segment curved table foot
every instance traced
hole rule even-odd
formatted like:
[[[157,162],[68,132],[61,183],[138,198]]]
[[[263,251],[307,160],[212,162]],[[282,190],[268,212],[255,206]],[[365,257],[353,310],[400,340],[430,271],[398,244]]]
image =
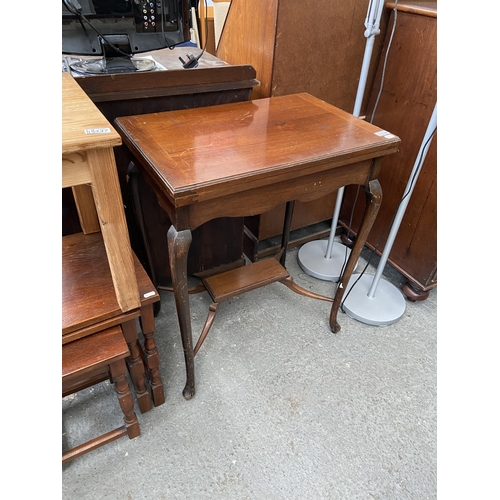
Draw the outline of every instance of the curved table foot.
[[[195,392],[194,386],[189,385],[191,384],[186,384],[185,388],[184,388],[182,393],[184,398],[187,400],[189,400],[194,396]]]
[[[338,333],[341,329],[341,328],[338,322],[336,320],[335,323],[332,327],[331,322],[330,325],[331,331],[334,333]]]

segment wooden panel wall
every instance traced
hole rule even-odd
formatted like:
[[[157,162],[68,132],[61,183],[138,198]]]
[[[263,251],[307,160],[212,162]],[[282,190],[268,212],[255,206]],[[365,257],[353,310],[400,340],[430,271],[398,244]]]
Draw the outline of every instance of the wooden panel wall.
[[[232,64],[249,63],[256,69],[261,86],[254,89],[252,99],[305,91],[349,112],[353,111],[354,104],[366,42],[364,35],[364,22],[367,14],[368,0],[272,0],[232,0],[217,51],[217,57]],[[384,14],[381,23],[381,35],[376,38],[373,53],[373,62],[367,84],[367,96],[375,76],[376,64],[382,48],[384,31],[389,17]]]
[[[336,0],[297,1],[280,2],[278,15],[279,19],[275,51],[275,70],[273,76],[273,95],[281,95],[301,91],[306,91],[348,112],[353,111],[366,41],[363,32],[368,0],[352,0],[348,2]],[[376,67],[375,63],[372,72],[372,81]]]
[[[234,65],[233,61],[245,61],[256,69],[257,79],[262,83],[253,90],[252,98],[270,97],[274,57],[274,44],[276,33],[278,0],[232,0],[217,50],[217,58]]]

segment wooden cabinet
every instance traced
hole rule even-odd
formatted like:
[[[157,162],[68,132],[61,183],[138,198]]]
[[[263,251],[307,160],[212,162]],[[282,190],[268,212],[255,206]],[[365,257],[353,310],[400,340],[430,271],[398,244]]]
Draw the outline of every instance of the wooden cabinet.
[[[252,99],[290,94],[305,91],[348,112],[353,110],[365,47],[364,26],[369,0],[352,0],[348,2],[341,0],[232,0],[217,49],[217,57],[231,64],[251,64],[255,69],[260,85],[253,88]],[[280,205],[268,213],[245,219],[245,253],[253,260],[266,255],[260,244],[263,240],[281,234],[285,207]],[[309,232],[307,238],[297,239],[292,232],[291,245],[328,235],[335,204],[335,196],[329,196],[313,202],[296,205],[292,222],[292,231],[326,221],[321,232]],[[377,37],[373,53],[375,62],[382,49],[383,37]],[[371,86],[375,75],[376,63],[368,78],[367,89]]]
[[[396,18],[396,26],[387,61],[382,89],[373,119],[374,124],[399,136],[402,141],[399,153],[384,160],[379,178],[383,192],[382,206],[367,241],[371,249],[378,245],[377,254],[382,253],[394,217],[413,168],[437,99],[437,67],[436,60],[437,2],[399,2],[396,17],[393,10],[394,2],[386,4],[389,20],[383,49],[367,109],[367,120],[370,119],[379,94],[386,50],[390,37],[393,23]],[[387,261],[407,278],[408,283],[403,290],[411,301],[426,298],[429,290],[437,285],[437,133],[432,142]],[[349,186],[345,191],[340,220],[344,227],[348,227],[357,190]],[[362,217],[363,206],[355,206],[352,229],[356,232]]]

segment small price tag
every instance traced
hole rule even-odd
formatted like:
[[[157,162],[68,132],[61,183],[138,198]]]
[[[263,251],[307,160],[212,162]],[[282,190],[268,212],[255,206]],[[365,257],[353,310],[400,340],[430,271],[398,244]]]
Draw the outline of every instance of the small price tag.
[[[104,128],[99,128],[85,129],[84,132],[86,135],[91,134],[104,134],[112,132],[110,131],[112,130],[108,127]]]
[[[383,137],[390,139],[395,137],[395,135],[387,131],[383,130],[382,131],[376,132],[375,135]]]

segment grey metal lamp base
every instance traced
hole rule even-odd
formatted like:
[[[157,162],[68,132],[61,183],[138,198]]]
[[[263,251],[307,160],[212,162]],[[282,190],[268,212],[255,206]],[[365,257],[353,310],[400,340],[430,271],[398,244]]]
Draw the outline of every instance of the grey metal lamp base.
[[[374,277],[370,275],[363,275],[356,284],[360,274],[353,274],[346,288],[342,310],[352,318],[366,324],[378,326],[386,326],[397,322],[403,315],[405,311],[406,305],[405,297],[400,290],[390,283],[381,279],[377,286],[376,292],[372,298],[368,296]]]
[[[298,256],[298,262],[303,271],[309,275],[325,281],[329,281],[338,282],[342,270],[349,257],[351,250],[347,247],[339,243],[334,242],[332,246],[331,258],[326,258],[326,253],[328,240],[314,240],[305,244],[299,249]]]

